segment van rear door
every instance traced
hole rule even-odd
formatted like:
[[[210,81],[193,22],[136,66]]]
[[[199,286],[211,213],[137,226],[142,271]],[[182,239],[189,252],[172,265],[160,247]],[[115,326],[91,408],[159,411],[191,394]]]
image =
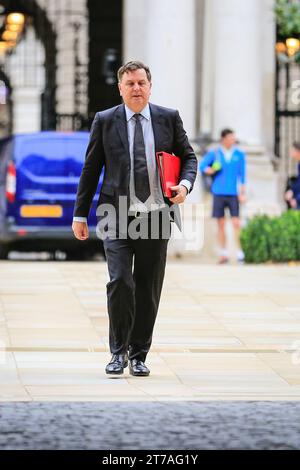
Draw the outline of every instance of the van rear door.
[[[71,226],[74,205],[78,183],[84,161],[85,154],[89,138],[89,133],[85,132],[70,133],[48,132],[42,132],[37,134],[16,136],[15,159],[17,174],[16,203],[16,225],[27,226],[54,227]],[[89,222],[92,226],[97,223],[94,215],[96,202],[99,195],[99,184],[91,212],[92,216]]]

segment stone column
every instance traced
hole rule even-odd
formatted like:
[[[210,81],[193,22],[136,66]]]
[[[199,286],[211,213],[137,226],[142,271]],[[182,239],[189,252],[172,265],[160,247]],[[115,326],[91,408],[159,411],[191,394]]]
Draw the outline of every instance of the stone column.
[[[142,60],[150,66],[153,77],[153,87],[151,101],[157,104],[178,109],[183,119],[186,130],[191,138],[195,135],[195,111],[196,107],[195,96],[196,71],[195,62],[195,0],[150,0],[127,0],[124,5],[124,61],[135,59]]]
[[[213,135],[217,138],[220,130],[225,127],[231,127],[235,129],[239,138],[248,144],[261,145],[263,132],[262,125],[262,69],[263,65],[262,46],[262,34],[261,11],[263,2],[259,0],[211,0],[214,20],[214,34],[212,38],[211,51],[214,63],[214,102]]]
[[[41,94],[42,90],[37,88],[29,87],[19,87],[13,90],[12,98],[14,104],[13,123],[13,133],[27,133],[38,132],[40,131],[41,115]]]
[[[56,48],[57,46],[57,67],[56,78],[57,82],[56,97],[56,112],[64,114],[79,112],[84,115],[87,112],[88,102],[87,80],[81,83],[80,101],[76,110],[75,101],[75,55],[81,65],[79,72],[83,75],[88,73],[88,27],[87,4],[86,0],[64,0],[52,2],[48,2],[44,0],[38,0],[41,4],[45,3],[45,8],[49,17],[52,21],[57,35]],[[74,50],[75,42],[77,37],[77,50]],[[84,95],[84,88],[86,92]]]
[[[221,128],[230,127],[234,129],[247,155],[247,192],[248,202],[242,209],[241,213],[243,224],[256,212],[275,213],[279,211],[278,178],[272,167],[270,158],[273,154],[274,132],[274,90],[275,68],[274,58],[275,32],[275,23],[272,11],[274,4],[274,0],[205,0],[205,17],[203,59],[204,65],[202,79],[200,133],[210,134],[214,140],[218,140]],[[204,199],[206,207],[205,240],[205,252],[213,254],[214,245],[211,240],[216,240],[215,224],[210,221],[210,196]],[[229,247],[233,245],[233,234],[228,225]]]
[[[45,77],[43,64],[45,60],[43,46],[36,36],[34,29],[29,27],[26,35],[14,52],[8,59],[6,65],[6,70],[10,78],[12,89],[13,115],[13,133],[36,132],[40,131],[41,123],[41,94],[44,88],[45,82]]]

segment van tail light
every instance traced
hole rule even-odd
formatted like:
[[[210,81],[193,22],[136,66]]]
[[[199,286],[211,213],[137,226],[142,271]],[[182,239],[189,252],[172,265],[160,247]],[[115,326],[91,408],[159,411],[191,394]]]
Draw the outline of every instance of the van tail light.
[[[16,170],[15,166],[13,162],[9,162],[7,170],[6,187],[6,196],[7,200],[11,203],[15,201],[16,191]]]

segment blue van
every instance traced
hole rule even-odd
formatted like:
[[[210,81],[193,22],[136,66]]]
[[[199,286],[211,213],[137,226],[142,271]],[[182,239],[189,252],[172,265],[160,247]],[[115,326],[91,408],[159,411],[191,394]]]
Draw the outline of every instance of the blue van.
[[[68,133],[51,131],[28,134],[22,134],[0,139],[0,258],[5,259],[11,248],[28,251],[45,250],[49,251],[62,250],[70,257],[80,259],[98,252],[102,251],[101,241],[96,237],[96,207],[103,178],[102,173],[92,205],[88,222],[90,235],[88,240],[84,241],[76,240],[71,229],[73,211],[78,183],[84,161],[85,154],[89,138],[89,132],[72,132]]]

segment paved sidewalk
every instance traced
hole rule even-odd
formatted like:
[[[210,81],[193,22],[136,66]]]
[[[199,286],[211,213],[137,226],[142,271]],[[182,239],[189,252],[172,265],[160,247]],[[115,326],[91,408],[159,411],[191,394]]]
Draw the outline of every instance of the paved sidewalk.
[[[152,373],[148,378],[130,377],[127,369],[124,376],[116,378],[106,376],[104,369],[110,357],[108,350],[108,327],[105,288],[107,280],[106,265],[102,262],[35,262],[5,261],[0,264],[0,342],[0,401],[186,401],[227,400],[300,400],[300,266],[216,266],[172,261],[168,263],[160,311],[155,331],[153,347],[147,361]]]

